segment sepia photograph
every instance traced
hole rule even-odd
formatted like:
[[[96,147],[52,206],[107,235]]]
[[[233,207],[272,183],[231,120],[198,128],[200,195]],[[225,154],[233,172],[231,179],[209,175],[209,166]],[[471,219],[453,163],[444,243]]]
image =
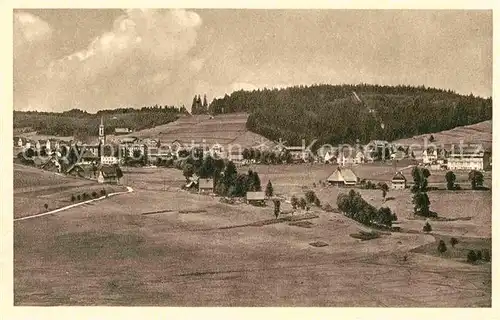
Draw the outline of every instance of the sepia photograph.
[[[4,118],[12,117],[13,169],[13,267],[13,306],[262,307],[492,308],[493,27],[493,10],[445,9],[274,9],[172,8],[84,9],[18,8],[13,10],[13,102]]]

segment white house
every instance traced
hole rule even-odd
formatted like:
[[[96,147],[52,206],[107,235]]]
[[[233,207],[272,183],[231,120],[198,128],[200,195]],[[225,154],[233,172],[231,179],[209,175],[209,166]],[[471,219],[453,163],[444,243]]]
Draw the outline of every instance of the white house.
[[[400,189],[405,189],[406,187],[406,181],[407,181],[405,177],[401,172],[397,172],[395,176],[392,178],[391,183],[391,188],[395,190]]]
[[[447,160],[447,166],[449,170],[485,170],[490,169],[491,157],[491,153],[489,150],[485,150],[480,146],[466,146],[461,149],[459,148],[453,148],[448,155]]]

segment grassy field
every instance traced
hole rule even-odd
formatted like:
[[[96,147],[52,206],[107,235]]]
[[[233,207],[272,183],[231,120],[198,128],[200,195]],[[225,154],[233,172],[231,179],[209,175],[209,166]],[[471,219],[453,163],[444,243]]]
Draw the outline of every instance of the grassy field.
[[[105,186],[94,181],[87,180],[65,176],[31,167],[14,164],[14,178],[13,182],[14,190],[14,217],[16,218],[33,215],[47,211],[44,206],[47,203],[49,211],[72,204],[71,195],[83,195],[84,192],[90,195],[95,191],[98,195],[103,188],[109,193],[127,190],[122,186]]]
[[[251,132],[246,129],[246,122],[248,118],[248,114],[244,113],[238,114],[230,114],[218,115],[212,118],[207,115],[199,115],[183,117],[171,123],[153,128],[135,132],[130,136],[159,138],[163,143],[172,143],[175,139],[187,144],[193,142],[198,143],[204,142],[209,145],[217,143],[223,145],[230,144],[239,144],[243,148],[256,146],[263,142],[267,142],[270,146],[272,142],[260,135]]]
[[[468,264],[463,262],[463,253],[471,246],[485,248],[491,245],[491,193],[464,191],[454,193],[445,191],[430,192],[431,207],[443,216],[456,217],[477,215],[468,221],[432,222],[433,231],[430,235],[420,232],[424,222],[403,213],[411,207],[409,191],[390,191],[388,196],[395,198],[384,203],[397,212],[402,228],[412,232],[394,233],[363,242],[348,235],[371,230],[337,213],[328,213],[313,207],[309,215],[318,217],[294,223],[281,219],[269,225],[267,221],[273,218],[272,204],[263,207],[223,204],[215,197],[189,193],[178,188],[185,181],[181,171],[174,169],[133,169],[125,171],[126,183],[134,188],[134,192],[40,218],[14,222],[14,292],[16,305],[151,305],[174,306],[334,306],[351,307],[361,306],[422,307],[491,307],[491,263]],[[312,183],[324,180],[333,167],[302,165],[298,166],[256,166],[263,185],[271,178],[276,191],[288,197],[294,193],[303,193],[301,186],[312,187]],[[448,233],[459,238],[459,244],[449,252],[450,258],[437,255],[434,251],[439,239],[449,237]],[[350,189],[317,187],[315,191],[323,202],[330,202],[335,206],[336,195]],[[359,167],[365,178],[392,176],[392,167]],[[377,206],[383,205],[380,190],[359,190],[365,199]],[[293,214],[294,218],[307,217],[299,211]],[[290,204],[283,203],[282,209],[290,212]],[[314,247],[311,243],[322,243],[323,247]]]

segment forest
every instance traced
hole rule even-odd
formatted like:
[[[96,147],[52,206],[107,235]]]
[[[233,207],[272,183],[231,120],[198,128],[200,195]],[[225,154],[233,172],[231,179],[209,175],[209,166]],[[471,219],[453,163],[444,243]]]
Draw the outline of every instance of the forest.
[[[358,139],[362,144],[374,139],[391,141],[416,135],[440,131],[492,119],[492,99],[458,94],[452,91],[432,88],[405,86],[385,86],[361,84],[362,85],[324,85],[298,86],[281,89],[268,89],[249,91],[237,91],[218,99],[214,99],[209,106],[209,113],[216,114],[238,112],[250,112],[247,124],[249,130],[274,140],[281,138],[291,145],[300,145],[303,138],[308,142],[318,138],[318,145],[325,144],[353,143]]]
[[[105,134],[114,134],[115,128],[120,127],[129,128],[133,130],[140,130],[150,128],[177,120],[181,114],[187,114],[187,110],[183,107],[179,108],[172,106],[160,106],[156,105],[151,107],[144,107],[140,109],[130,108],[123,108],[107,110],[101,110],[96,113],[91,113],[78,109],[72,109],[63,113],[40,112],[33,111],[29,112],[14,111],[13,120],[14,129],[18,129],[27,128],[31,131],[36,131],[40,134],[63,136],[73,136],[77,137],[86,136],[98,136],[98,128],[102,117],[105,123]]]

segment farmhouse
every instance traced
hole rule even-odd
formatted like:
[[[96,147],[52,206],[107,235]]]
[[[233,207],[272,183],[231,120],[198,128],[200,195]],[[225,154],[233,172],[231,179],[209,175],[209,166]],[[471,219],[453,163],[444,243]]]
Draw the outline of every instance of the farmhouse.
[[[448,155],[447,160],[447,166],[449,170],[488,170],[492,167],[490,166],[491,160],[491,150],[486,150],[481,146],[466,146],[462,148],[452,148]]]
[[[97,177],[97,167],[93,165],[89,164],[80,163],[72,166],[67,170],[66,174],[70,175],[87,179],[96,179]]]
[[[198,185],[199,193],[209,194],[214,192],[214,180],[212,179],[203,179],[201,177],[198,181]]]
[[[392,178],[391,183],[391,187],[396,190],[399,189],[405,189],[406,187],[406,181],[407,181],[405,177],[401,172],[397,172],[395,176]]]
[[[246,200],[248,204],[263,204],[265,200],[265,192],[261,191],[259,191],[253,192],[249,191],[246,194]]]
[[[347,168],[344,168],[338,167],[327,179],[328,182],[333,185],[344,186],[351,186],[356,185],[359,179],[356,175],[351,169]]]
[[[98,173],[97,181],[100,183],[113,184],[118,184],[119,180],[119,177],[118,172],[119,168],[116,166],[112,166],[104,165],[99,168]]]

